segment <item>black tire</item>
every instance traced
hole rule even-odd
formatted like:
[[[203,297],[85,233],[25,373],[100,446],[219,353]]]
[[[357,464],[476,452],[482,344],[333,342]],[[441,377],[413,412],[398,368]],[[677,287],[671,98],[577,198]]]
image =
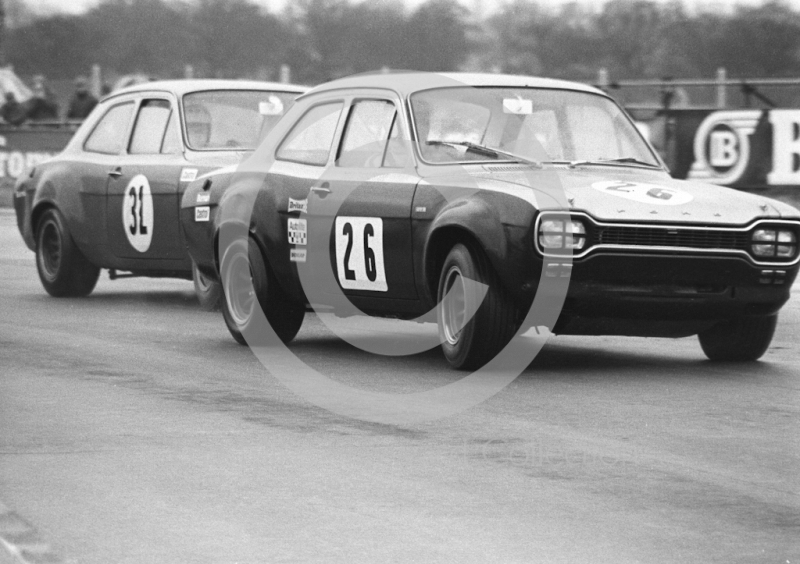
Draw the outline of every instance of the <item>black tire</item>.
[[[453,368],[467,370],[479,368],[496,356],[512,338],[516,330],[516,312],[513,302],[505,289],[500,283],[485,254],[479,249],[459,243],[454,246],[445,259],[439,280],[438,295],[439,306],[437,315],[442,349],[447,360]],[[474,316],[464,325],[465,310],[473,311],[480,295],[462,282],[465,277],[488,286],[488,291]],[[454,287],[453,299],[444,300],[445,296]]]
[[[214,280],[204,275],[192,261],[192,273],[194,288],[201,310],[206,311],[215,311],[220,309],[222,294],[222,287],[219,281]]]
[[[698,335],[701,346],[708,359],[715,361],[756,361],[767,351],[773,337],[777,323],[777,315],[757,317],[745,317],[720,322]]]
[[[99,277],[100,269],[88,261],[75,244],[60,212],[53,207],[44,212],[37,225],[36,238],[36,260],[38,273],[43,286],[50,295],[57,297],[80,297],[89,295],[94,288]]]
[[[256,243],[250,239],[234,241],[225,251],[221,262],[220,275],[223,289],[222,310],[225,322],[231,334],[237,342],[243,345],[255,345],[270,344],[265,327],[260,327],[259,323],[266,320],[283,343],[288,343],[296,336],[302,324],[305,314],[305,306],[289,299],[280,287],[271,270],[265,261]],[[265,316],[254,315],[259,305]]]

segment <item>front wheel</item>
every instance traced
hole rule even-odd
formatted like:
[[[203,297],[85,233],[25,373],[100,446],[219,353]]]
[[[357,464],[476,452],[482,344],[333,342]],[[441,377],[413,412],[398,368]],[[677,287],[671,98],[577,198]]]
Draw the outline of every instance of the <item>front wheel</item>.
[[[192,260],[192,275],[195,292],[202,310],[207,311],[213,311],[219,309],[222,295],[222,288],[220,283],[204,275],[198,268],[196,264]]]
[[[305,307],[289,299],[279,285],[273,273],[266,263],[258,246],[252,239],[235,241],[225,251],[221,262],[220,275],[223,289],[222,310],[227,327],[236,341],[243,345],[269,344],[268,328],[260,325],[265,319],[283,343],[288,343],[295,337],[301,326],[305,315]],[[258,315],[260,309],[264,315]]]
[[[516,330],[514,305],[506,290],[501,285],[486,256],[480,249],[462,244],[456,244],[446,257],[441,272],[438,290],[438,326],[444,355],[452,367],[458,369],[475,369],[487,363],[508,344]],[[488,287],[481,303],[479,288],[481,284]],[[469,284],[468,279],[480,284]],[[476,313],[469,319],[470,312]]]
[[[56,297],[80,297],[89,295],[94,288],[99,277],[100,269],[89,262],[74,243],[63,216],[57,209],[52,208],[45,211],[38,223],[36,234],[36,259],[37,269],[42,285],[49,294]]]
[[[756,361],[767,351],[773,337],[777,323],[777,315],[758,317],[744,317],[720,322],[698,335],[701,346],[708,359],[715,361]]]

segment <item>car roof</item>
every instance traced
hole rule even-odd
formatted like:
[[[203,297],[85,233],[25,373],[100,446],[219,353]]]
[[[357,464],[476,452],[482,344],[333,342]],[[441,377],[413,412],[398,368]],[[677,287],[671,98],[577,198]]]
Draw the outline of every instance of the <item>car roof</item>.
[[[570,81],[538,77],[485,73],[430,73],[406,71],[392,71],[384,73],[366,73],[347,77],[322,84],[310,90],[308,94],[351,88],[373,88],[393,90],[404,97],[415,92],[432,88],[463,85],[478,87],[496,86],[501,87],[523,87],[570,90],[605,95],[603,91],[585,84]]]
[[[116,90],[108,95],[106,99],[122,95],[140,92],[169,92],[179,96],[192,92],[214,90],[270,90],[286,92],[301,93],[307,91],[309,87],[293,84],[261,81],[241,80],[209,79],[183,79],[181,80],[166,80],[146,82]]]

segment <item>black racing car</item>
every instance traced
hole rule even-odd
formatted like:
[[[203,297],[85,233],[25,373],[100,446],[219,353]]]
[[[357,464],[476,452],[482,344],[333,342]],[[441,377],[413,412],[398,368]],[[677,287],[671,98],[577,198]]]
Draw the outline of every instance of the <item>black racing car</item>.
[[[680,337],[696,335],[709,359],[754,361],[766,351],[798,270],[799,211],[780,202],[718,186],[672,179],[652,147],[645,141],[624,111],[603,92],[581,84],[522,76],[396,73],[346,78],[319,86],[300,97],[244,166],[200,177],[187,188],[181,204],[181,219],[190,254],[203,274],[225,285],[224,319],[233,336],[242,343],[259,304],[278,336],[286,343],[299,331],[307,304],[329,306],[343,316],[351,313],[437,321],[445,357],[456,369],[480,366],[496,355],[517,332],[534,323],[562,334]],[[559,306],[557,314],[548,320],[529,315],[536,296]]]

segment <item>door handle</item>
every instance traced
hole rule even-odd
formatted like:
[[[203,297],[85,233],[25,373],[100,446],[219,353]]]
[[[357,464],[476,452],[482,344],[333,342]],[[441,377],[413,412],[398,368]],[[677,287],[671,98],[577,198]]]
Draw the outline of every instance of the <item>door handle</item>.
[[[324,197],[331,192],[329,186],[331,185],[327,182],[323,182],[320,186],[312,186],[311,191],[317,194],[321,197]]]
[[[331,189],[325,186],[312,186],[311,191],[321,198],[323,198],[329,194],[331,193]]]
[[[108,175],[114,178],[117,178],[121,176],[122,172],[121,167],[116,167],[108,172]]]

